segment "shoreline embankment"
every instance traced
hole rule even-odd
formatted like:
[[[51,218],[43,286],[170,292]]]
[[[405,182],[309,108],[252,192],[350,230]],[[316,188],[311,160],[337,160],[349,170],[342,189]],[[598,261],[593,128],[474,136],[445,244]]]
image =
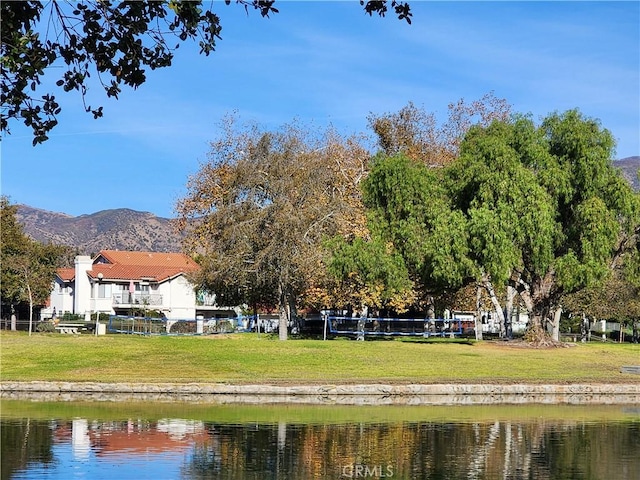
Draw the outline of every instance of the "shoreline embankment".
[[[291,404],[412,405],[467,405],[490,404],[640,404],[640,383],[623,384],[398,384],[279,385],[273,384],[161,383],[122,383],[33,381],[29,382],[3,381],[0,385],[0,397],[4,399],[52,401],[195,401],[208,403]]]

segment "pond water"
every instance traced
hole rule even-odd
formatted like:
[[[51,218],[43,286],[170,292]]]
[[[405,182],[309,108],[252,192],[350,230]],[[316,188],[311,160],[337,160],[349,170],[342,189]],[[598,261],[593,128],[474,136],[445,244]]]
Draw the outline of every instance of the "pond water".
[[[194,402],[48,402],[3,399],[0,403],[1,479],[335,479],[362,478],[433,479],[583,479],[624,480],[640,478],[640,405],[414,406],[201,405]]]

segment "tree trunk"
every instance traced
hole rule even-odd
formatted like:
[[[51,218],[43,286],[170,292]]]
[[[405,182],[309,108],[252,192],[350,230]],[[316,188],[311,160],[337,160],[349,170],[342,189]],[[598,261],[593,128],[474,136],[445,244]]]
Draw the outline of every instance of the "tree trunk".
[[[475,336],[476,340],[483,340],[482,329],[482,324],[481,315],[482,317],[481,308],[481,297],[482,287],[479,282],[476,286],[476,304],[475,327]]]
[[[281,284],[279,287],[279,326],[278,330],[279,336],[279,340],[284,341],[288,339],[289,309],[288,295]]]
[[[29,331],[28,335],[31,336],[32,332],[33,320],[33,298],[31,289],[29,283],[27,283],[27,288],[29,300]]]
[[[561,341],[560,340],[560,321],[563,310],[561,306],[557,306],[553,313],[552,332],[552,339],[557,342]]]
[[[586,342],[588,339],[589,323],[587,317],[583,311],[581,318],[581,322],[580,326],[581,328],[581,342]]]
[[[507,292],[505,304],[504,322],[504,326],[505,338],[512,339],[512,327],[513,305],[513,301],[517,292],[517,290],[511,285],[507,285]]]
[[[500,326],[500,333],[503,338],[503,326],[505,322],[504,312],[495,292],[495,290],[489,278],[485,275],[483,278],[483,286],[487,291],[489,295],[491,301],[494,307],[494,309],[498,318],[498,322]]]
[[[518,291],[529,313],[529,323],[525,337],[529,342],[539,344],[545,344],[549,342],[550,337],[546,330],[547,322],[549,322],[551,314],[552,296],[552,288],[554,284],[554,278],[555,274],[551,269],[542,277],[537,279],[530,285],[520,279],[518,282]]]
[[[286,304],[281,304],[279,307],[279,329],[278,327],[279,335],[279,340],[288,340],[288,309]]]

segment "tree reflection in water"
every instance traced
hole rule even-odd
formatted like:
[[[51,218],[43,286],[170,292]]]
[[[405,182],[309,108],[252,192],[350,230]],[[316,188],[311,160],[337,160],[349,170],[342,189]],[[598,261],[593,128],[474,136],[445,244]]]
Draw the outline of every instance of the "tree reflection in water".
[[[186,477],[197,479],[220,478],[337,478],[360,477],[381,478],[385,477],[419,479],[517,479],[524,478],[619,479],[640,478],[640,423],[621,424],[539,423],[496,422],[492,423],[425,423],[318,425],[263,425],[255,426],[206,424],[209,435],[207,443],[198,444],[185,468]]]
[[[91,449],[81,465],[89,479],[98,462],[117,462],[124,473],[132,457],[149,453],[180,452],[176,457],[176,470],[185,479],[291,479],[388,478],[417,479],[605,479],[610,480],[640,478],[640,419],[616,422],[584,422],[572,420],[504,420],[451,423],[444,422],[346,423],[276,423],[238,424],[176,419],[150,420],[131,418],[119,421],[3,419],[1,431],[2,478],[10,479],[20,470],[29,479],[30,464],[48,464],[47,468],[55,469],[55,445],[66,444]]]

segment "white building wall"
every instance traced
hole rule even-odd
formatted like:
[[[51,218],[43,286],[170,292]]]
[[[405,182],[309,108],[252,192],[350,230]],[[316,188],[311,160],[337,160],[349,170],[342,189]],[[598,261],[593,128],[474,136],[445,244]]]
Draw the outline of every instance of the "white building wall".
[[[97,312],[110,314],[114,314],[113,305],[113,294],[116,290],[116,285],[106,281],[103,280],[99,281],[95,281],[92,285],[92,311]],[[101,297],[99,293],[101,285],[105,295]]]
[[[159,285],[157,292],[163,296],[163,309],[168,319],[195,319],[196,303],[196,297],[193,287],[186,279],[183,275],[181,275]]]
[[[73,284],[68,284],[59,278],[57,276],[54,281],[49,304],[47,308],[41,310],[41,319],[50,318],[53,316],[54,308],[57,316],[60,317],[66,312],[72,313],[74,308],[74,293]]]

